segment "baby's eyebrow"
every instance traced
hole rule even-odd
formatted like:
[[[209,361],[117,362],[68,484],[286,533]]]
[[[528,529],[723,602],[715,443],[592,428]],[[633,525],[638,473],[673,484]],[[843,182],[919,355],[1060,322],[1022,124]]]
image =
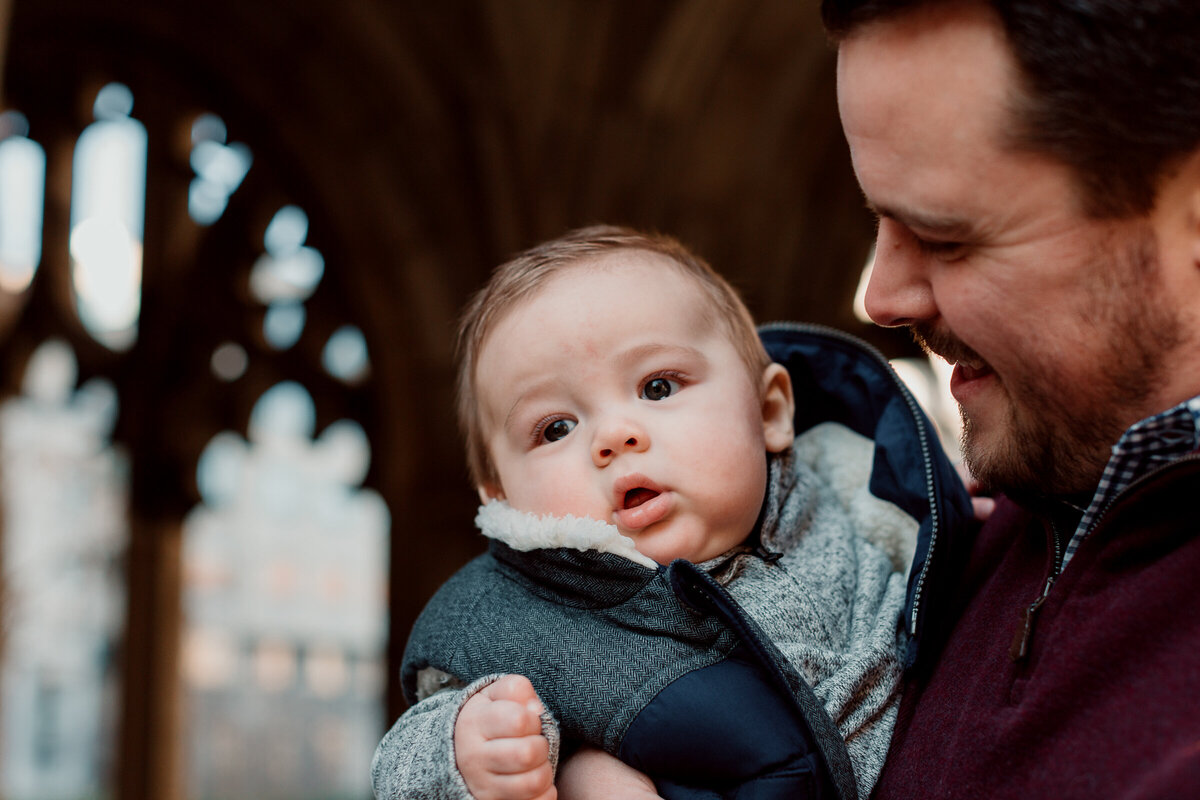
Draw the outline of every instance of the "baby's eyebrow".
[[[685,345],[650,342],[633,346],[615,354],[613,358],[622,365],[633,365],[650,358],[666,356],[703,362],[707,362],[704,353],[697,348]],[[556,376],[548,376],[522,388],[520,395],[516,398],[505,417],[502,428],[506,430],[510,428],[514,416],[520,407],[540,395],[556,388],[559,382]]]
[[[631,347],[617,354],[616,359],[622,363],[635,363],[650,357],[665,355],[671,355],[704,360],[704,354],[699,349],[684,345],[653,343],[646,343]]]
[[[536,399],[537,396],[551,389],[558,383],[557,378],[553,377],[548,377],[534,383],[523,390],[514,401],[505,418],[502,427],[506,430],[510,428],[512,419],[518,408],[531,399]]]

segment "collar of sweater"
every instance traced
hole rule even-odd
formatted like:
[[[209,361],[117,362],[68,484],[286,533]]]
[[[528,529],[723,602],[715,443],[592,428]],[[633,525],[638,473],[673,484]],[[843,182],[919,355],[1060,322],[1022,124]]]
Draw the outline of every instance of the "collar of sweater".
[[[520,552],[565,548],[581,551],[593,551],[617,555],[650,569],[657,569],[657,563],[638,551],[633,540],[623,534],[612,524],[589,518],[581,518],[570,515],[563,517],[535,514],[514,509],[505,502],[493,500],[480,507],[475,519],[476,524],[485,536]]]

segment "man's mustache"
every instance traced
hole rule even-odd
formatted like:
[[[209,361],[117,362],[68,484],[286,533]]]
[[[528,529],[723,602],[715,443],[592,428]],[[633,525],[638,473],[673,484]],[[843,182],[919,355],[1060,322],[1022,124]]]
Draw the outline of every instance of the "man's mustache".
[[[947,329],[938,327],[931,323],[919,323],[910,326],[910,332],[917,344],[930,355],[939,357],[952,364],[962,361],[974,366],[983,366],[987,363],[978,353],[968,346]]]

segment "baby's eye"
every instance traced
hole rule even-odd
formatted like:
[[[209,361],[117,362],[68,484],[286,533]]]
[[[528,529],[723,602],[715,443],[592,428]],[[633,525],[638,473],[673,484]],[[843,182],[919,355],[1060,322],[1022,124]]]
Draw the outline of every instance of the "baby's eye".
[[[643,387],[641,393],[641,398],[654,401],[663,400],[679,389],[679,383],[664,377],[657,377],[646,382]]]
[[[542,438],[547,442],[554,442],[560,440],[569,434],[573,430],[577,423],[572,420],[561,418],[553,421],[546,425],[542,432]]]

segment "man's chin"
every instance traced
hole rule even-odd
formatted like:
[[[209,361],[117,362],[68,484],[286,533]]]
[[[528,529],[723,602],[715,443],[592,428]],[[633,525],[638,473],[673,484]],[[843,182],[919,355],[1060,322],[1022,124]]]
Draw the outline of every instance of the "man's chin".
[[[1045,461],[1035,443],[1017,433],[998,437],[994,431],[987,431],[976,421],[964,414],[962,442],[964,462],[973,477],[988,494],[1001,492],[1010,496],[1025,496],[1035,491],[1045,478],[1037,473],[1037,467]]]
[[[995,441],[985,442],[969,424],[964,426],[963,443],[964,462],[974,478],[987,493],[1002,493],[1017,501],[1094,492],[1106,461],[1102,453],[1090,458],[1083,448],[1055,440],[1046,432],[1040,434],[1020,429]]]

